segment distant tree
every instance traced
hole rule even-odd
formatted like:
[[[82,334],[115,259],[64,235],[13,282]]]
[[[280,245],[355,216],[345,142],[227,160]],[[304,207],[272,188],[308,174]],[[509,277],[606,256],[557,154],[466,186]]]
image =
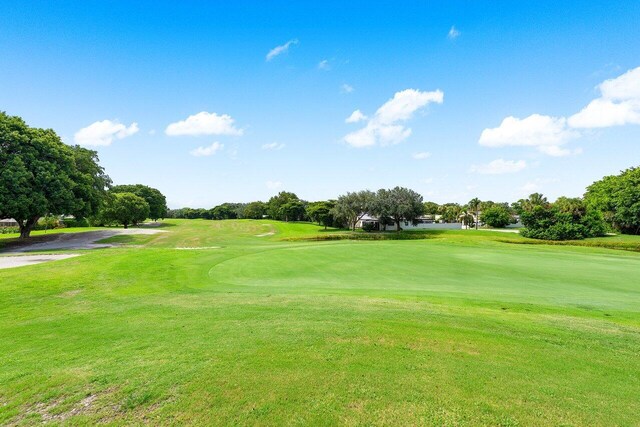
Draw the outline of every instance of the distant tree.
[[[132,185],[118,185],[111,188],[111,192],[116,193],[131,193],[143,198],[148,202],[150,210],[149,217],[154,221],[166,217],[167,213],[166,197],[158,190],[142,184],[136,184]]]
[[[243,212],[243,218],[254,219],[262,219],[266,212],[266,207],[265,203],[258,201],[252,202],[246,205]]]
[[[270,198],[270,199],[267,203],[267,213],[272,219],[284,221],[297,221],[303,219],[304,215],[304,202],[301,201],[295,193],[283,191],[277,195]],[[302,203],[302,211],[298,208]],[[299,214],[302,213],[302,218]]]
[[[429,201],[425,201],[427,202],[424,202],[424,213],[428,215],[433,215],[438,214],[440,206],[437,203]]]
[[[21,118],[0,112],[0,218],[8,217],[13,218],[18,222],[21,238],[28,238],[39,218],[48,214],[59,215],[68,214],[82,216],[92,214],[99,208],[110,180],[98,163],[98,158],[96,152],[77,147],[71,147],[63,143],[54,131],[28,127]]]
[[[476,222],[471,210],[470,210],[466,207],[461,209],[460,214],[459,212],[458,220],[462,222],[462,224],[468,228],[470,228],[474,226],[475,222]]]
[[[332,212],[333,216],[346,222],[349,227],[354,230],[358,221],[368,213],[370,213],[372,207],[375,200],[375,193],[367,190],[356,192],[349,192],[344,195],[341,195],[337,200]]]
[[[476,230],[478,229],[479,217],[479,211],[481,203],[482,203],[480,199],[476,198],[474,198],[469,201],[468,206],[474,213],[475,221],[475,226]]]
[[[494,205],[483,210],[480,216],[481,221],[491,227],[499,228],[503,228],[510,224],[512,220],[512,217],[508,209],[501,205]]]
[[[622,171],[618,176],[607,176],[588,187],[585,196],[586,205],[602,213],[605,219],[611,227],[625,234],[640,234],[640,166]]]
[[[373,205],[373,213],[380,217],[392,219],[396,225],[396,230],[401,231],[401,221],[407,221],[412,222],[424,212],[423,197],[414,191],[403,187],[396,187],[388,190],[382,189],[377,192]]]
[[[321,201],[317,202],[309,203],[306,210],[306,214],[312,221],[316,222],[320,225],[324,225],[325,229],[329,226],[334,226],[334,219],[332,213],[333,208],[335,207],[335,201]]]
[[[135,225],[140,222],[144,221],[149,216],[149,205],[145,199],[132,193],[113,193],[108,196],[101,215],[106,223],[118,223],[123,225],[125,229],[131,224]]]
[[[215,207],[209,211],[209,219],[221,220],[230,219],[234,219],[238,218],[237,204],[224,203]]]
[[[447,203],[440,206],[438,212],[442,217],[442,221],[448,223],[455,222],[459,222],[459,217],[462,211],[462,207],[456,203]]]
[[[300,200],[290,200],[290,201],[282,205],[280,209],[280,216],[283,217],[285,222],[292,221],[302,221],[306,219],[306,214],[305,203]]]

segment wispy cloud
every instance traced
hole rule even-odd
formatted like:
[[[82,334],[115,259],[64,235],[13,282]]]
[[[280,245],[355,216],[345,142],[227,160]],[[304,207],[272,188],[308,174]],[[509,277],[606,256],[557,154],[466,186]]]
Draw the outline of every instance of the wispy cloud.
[[[88,126],[77,131],[74,136],[74,140],[77,144],[85,146],[110,146],[114,139],[122,139],[137,133],[139,130],[137,123],[133,123],[127,127],[127,126],[116,121],[106,120],[95,122]]]
[[[526,168],[526,163],[524,160],[520,160],[516,161],[512,160],[497,159],[492,161],[487,164],[479,165],[473,165],[470,169],[471,172],[482,174],[491,174],[489,175],[512,173],[518,172]]]
[[[285,146],[285,144],[283,143],[272,142],[274,143],[263,144],[262,147],[263,150],[270,150],[274,151],[283,149]]]
[[[281,188],[283,184],[279,181],[272,181],[270,180],[265,183],[267,188],[271,190],[275,190]]]
[[[234,119],[230,116],[226,114],[219,115],[215,113],[209,113],[205,111],[190,116],[184,120],[169,124],[164,132],[170,136],[177,136],[188,135],[192,136],[205,135],[242,135],[244,130],[234,127]]]
[[[460,31],[455,28],[455,26],[452,26],[449,31],[447,35],[447,38],[451,40],[453,40],[457,39],[460,35],[461,34]]]
[[[351,93],[355,90],[353,86],[350,85],[345,83],[346,84],[341,85],[340,89],[341,93],[347,94]]]
[[[412,158],[418,160],[423,160],[429,158],[431,155],[431,153],[427,152],[417,152],[412,155]]]
[[[367,118],[367,116],[362,113],[358,108],[357,110],[353,111],[351,115],[347,118],[345,119],[345,123],[356,123],[360,121],[368,119]]]
[[[190,155],[197,157],[205,157],[215,155],[219,151],[223,149],[224,145],[218,142],[215,142],[209,146],[202,146],[190,151]]]
[[[272,49],[267,53],[266,57],[266,61],[270,61],[276,57],[284,53],[288,52],[290,46],[298,44],[298,40],[296,39],[292,39],[285,43],[285,44],[277,46]]]
[[[423,92],[415,89],[407,89],[397,93],[377,110],[374,116],[370,118],[364,128],[347,134],[343,140],[348,144],[357,148],[378,145],[387,145],[400,143],[411,135],[411,129],[399,123],[410,120],[416,111],[431,103],[442,103],[444,95],[442,91]]]
[[[327,71],[331,70],[331,66],[329,60],[325,59],[318,63],[318,69],[325,71]]]

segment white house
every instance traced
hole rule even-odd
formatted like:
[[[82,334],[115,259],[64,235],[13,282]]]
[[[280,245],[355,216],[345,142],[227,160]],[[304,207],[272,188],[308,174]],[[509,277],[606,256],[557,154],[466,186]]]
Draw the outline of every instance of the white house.
[[[5,219],[0,219],[0,227],[17,227],[18,225],[18,223],[12,218],[7,218]]]
[[[402,230],[437,229],[460,229],[460,223],[452,223],[446,224],[437,222],[441,219],[441,215],[424,215],[419,217],[414,221],[401,221],[400,225]],[[372,231],[396,231],[396,225],[394,221],[389,221],[385,224],[382,224],[379,218],[366,213],[356,224],[356,228],[363,228],[363,226],[370,225]]]

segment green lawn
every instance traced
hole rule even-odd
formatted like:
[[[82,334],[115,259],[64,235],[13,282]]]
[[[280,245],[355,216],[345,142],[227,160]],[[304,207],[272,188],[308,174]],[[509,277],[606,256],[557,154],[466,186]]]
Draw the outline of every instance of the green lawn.
[[[553,425],[639,425],[640,416],[640,253],[589,247],[511,244],[502,241],[525,241],[521,236],[474,230],[429,233],[421,240],[349,241],[304,241],[307,237],[337,232],[312,225],[249,221],[170,220],[161,235],[113,238],[122,247],[84,252],[82,257],[0,271],[0,424],[30,425],[45,422],[77,425],[110,424],[289,425],[475,425],[528,426]],[[638,238],[623,237],[624,243],[638,244]]]

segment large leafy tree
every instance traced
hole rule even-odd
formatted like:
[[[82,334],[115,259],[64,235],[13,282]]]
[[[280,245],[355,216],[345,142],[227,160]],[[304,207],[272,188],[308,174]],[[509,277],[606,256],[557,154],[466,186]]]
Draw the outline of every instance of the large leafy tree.
[[[102,204],[105,197],[105,191],[111,184],[111,180],[104,170],[99,164],[99,159],[96,151],[86,149],[79,146],[72,146],[75,163],[77,170],[73,177],[74,185],[73,190],[76,197],[76,206],[70,213],[78,218],[88,217],[97,214]]]
[[[344,195],[339,196],[333,209],[332,214],[337,218],[345,221],[349,227],[354,230],[358,221],[368,213],[372,213],[372,209],[375,201],[376,195],[372,191],[366,190],[355,192],[349,192]]]
[[[424,202],[424,213],[430,215],[434,215],[438,213],[439,211],[440,205],[434,202],[429,201],[425,201],[427,202]]]
[[[107,197],[105,205],[102,212],[102,216],[105,222],[110,223],[119,223],[123,225],[125,229],[131,224],[135,225],[143,221],[148,218],[150,209],[147,201],[143,198],[132,193],[123,192],[125,193],[115,193],[111,194]]]
[[[332,211],[335,206],[335,201],[322,201],[310,203],[307,207],[306,212],[307,216],[313,221],[318,223],[320,225],[324,225],[325,229],[329,226],[333,226],[334,220],[333,216]]]
[[[101,203],[110,180],[99,165],[96,153],[79,147],[71,147],[63,143],[54,131],[29,127],[21,118],[0,112],[0,217],[12,217],[19,223],[21,238],[27,238],[40,217],[49,214],[59,215],[68,214],[83,216],[95,213]]]
[[[421,215],[424,211],[423,197],[413,190],[402,187],[397,187],[387,190],[381,189],[377,192],[373,207],[373,212],[381,218],[390,218],[396,225],[396,230],[401,231],[401,221],[407,221],[412,222]]]
[[[606,221],[613,227],[626,234],[640,234],[640,167],[634,167],[626,170],[616,176],[607,176],[588,187],[585,196],[585,201],[588,207],[601,211]]]
[[[256,219],[262,219],[266,212],[266,204],[260,201],[250,202],[252,203],[247,204],[243,211],[243,218]]]
[[[269,216],[273,219],[285,221],[296,221],[303,220],[305,215],[305,202],[299,199],[297,195],[294,193],[283,191],[269,200],[267,204],[267,211]]]
[[[115,186],[110,190],[114,193],[132,193],[146,200],[149,205],[150,212],[148,217],[155,221],[158,219],[167,217],[167,210],[166,198],[159,190],[142,184],[134,184],[132,185],[119,185]]]
[[[438,213],[442,216],[441,220],[447,223],[456,222],[459,222],[459,217],[462,212],[462,208],[459,204],[455,203],[445,203],[438,208]]]

